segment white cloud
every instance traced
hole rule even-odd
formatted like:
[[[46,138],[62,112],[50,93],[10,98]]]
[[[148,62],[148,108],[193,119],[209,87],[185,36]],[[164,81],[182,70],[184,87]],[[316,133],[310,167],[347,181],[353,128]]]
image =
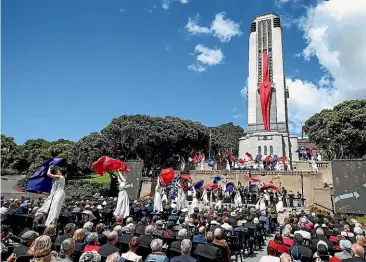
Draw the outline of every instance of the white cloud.
[[[281,21],[282,28],[283,27],[288,29],[291,28],[296,22],[296,21],[291,15],[285,14],[287,15],[280,15]]]
[[[211,29],[206,27],[202,27],[198,25],[199,18],[199,14],[197,14],[194,19],[190,18],[189,17],[188,22],[185,27],[187,31],[191,33],[192,34],[208,34],[212,33]]]
[[[365,72],[366,64],[366,32],[365,28],[366,0],[348,0],[346,6],[343,0],[333,0],[318,3],[315,7],[309,8],[305,17],[301,19],[299,24],[304,33],[304,37],[307,42],[307,46],[302,53],[303,57],[307,60],[316,57],[321,67],[326,70],[325,75],[317,82],[309,82],[298,79],[287,79],[286,81],[290,91],[289,108],[289,119],[291,122],[292,131],[297,131],[301,130],[301,122],[305,121],[313,114],[320,111],[325,108],[330,108],[342,101],[352,99],[359,99],[366,98]]]
[[[188,69],[196,72],[199,73],[206,71],[206,67],[203,66],[203,65],[196,63],[198,64],[193,64],[188,66]]]
[[[243,33],[240,30],[240,24],[233,21],[229,19],[225,19],[225,12],[217,14],[216,13],[215,20],[212,22],[211,29],[214,33],[214,36],[218,37],[221,41],[222,42],[229,42],[233,36],[239,36]]]
[[[279,8],[281,8],[284,6],[282,5],[288,4],[292,4],[292,5],[300,3],[303,0],[275,0],[275,6]]]
[[[189,2],[189,0],[162,0],[162,8],[166,10],[168,10],[169,9],[172,2],[177,2],[177,1],[181,3],[182,4],[188,4]]]
[[[185,27],[188,32],[195,35],[200,34],[211,34],[216,37],[220,39],[221,42],[225,43],[230,41],[232,37],[239,36],[242,34],[240,28],[240,24],[235,22],[229,18],[225,18],[226,13],[224,12],[216,14],[215,18],[212,22],[210,28],[198,25],[199,15],[198,15],[193,19],[189,17],[188,22]]]
[[[243,117],[243,115],[241,114],[236,114],[232,116],[232,118],[237,119]]]
[[[246,81],[246,83],[244,87],[242,87],[244,88],[240,90],[241,97],[246,100],[247,98],[248,88],[248,84],[249,76]]]
[[[235,113],[236,112],[236,108],[233,108],[232,113]]]
[[[196,64],[195,64],[188,66],[188,69],[191,70],[198,72],[202,72],[205,71],[208,66],[212,66],[220,64],[223,61],[224,57],[223,53],[222,53],[221,49],[211,49],[201,44],[197,44],[195,48],[195,53],[197,53],[196,60],[197,60]]]

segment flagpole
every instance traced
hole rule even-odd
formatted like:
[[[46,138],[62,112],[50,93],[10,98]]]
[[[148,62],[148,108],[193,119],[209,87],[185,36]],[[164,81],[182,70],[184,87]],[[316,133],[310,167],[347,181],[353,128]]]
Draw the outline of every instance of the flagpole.
[[[209,158],[210,160],[211,152],[211,129],[210,132],[209,137],[210,135],[209,144]]]

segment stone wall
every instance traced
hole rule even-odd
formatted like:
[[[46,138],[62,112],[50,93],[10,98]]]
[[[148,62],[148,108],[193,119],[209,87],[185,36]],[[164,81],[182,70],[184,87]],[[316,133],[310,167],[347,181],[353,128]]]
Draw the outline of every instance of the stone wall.
[[[284,187],[286,188],[288,192],[291,191],[296,194],[298,191],[301,193],[303,185],[304,196],[307,200],[307,203],[310,204],[314,203],[314,199],[315,197],[313,188],[317,188],[322,187],[323,183],[323,177],[322,173],[292,171],[294,172],[270,172],[250,171],[250,176],[259,179],[266,184],[273,180],[274,185]],[[239,181],[244,186],[248,185],[248,181],[244,180],[244,176],[249,176],[249,171],[238,171],[216,170],[211,171],[207,170],[193,170],[189,172],[194,183],[202,179],[207,183],[212,183],[215,176],[219,175],[229,182],[234,182],[236,185]]]

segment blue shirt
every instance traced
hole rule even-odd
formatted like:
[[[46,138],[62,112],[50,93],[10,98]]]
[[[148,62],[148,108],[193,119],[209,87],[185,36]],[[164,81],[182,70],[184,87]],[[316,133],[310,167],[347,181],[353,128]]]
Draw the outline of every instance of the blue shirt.
[[[193,238],[192,242],[195,243],[197,243],[206,244],[207,242],[206,238],[202,235],[195,235]]]
[[[259,219],[259,221],[265,221],[266,223],[266,230],[269,231],[270,229],[270,225],[269,218],[266,216],[260,216]]]
[[[145,261],[146,262],[169,262],[169,260],[167,256],[163,255],[153,254],[149,254],[151,255],[148,255]]]

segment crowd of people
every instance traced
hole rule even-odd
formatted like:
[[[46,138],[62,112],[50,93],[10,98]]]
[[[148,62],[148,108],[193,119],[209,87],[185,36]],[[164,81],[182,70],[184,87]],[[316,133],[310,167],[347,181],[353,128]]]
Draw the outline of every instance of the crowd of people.
[[[155,262],[182,261],[186,262],[203,261],[229,261],[234,256],[241,259],[254,254],[256,250],[267,249],[267,256],[258,257],[262,262],[273,261],[300,261],[304,262],[317,261],[329,261],[364,262],[364,248],[366,244],[364,226],[354,220],[349,220],[346,216],[311,214],[305,211],[292,214],[285,218],[284,224],[280,226],[277,220],[278,215],[275,208],[258,209],[254,206],[245,204],[240,208],[232,204],[224,204],[219,208],[214,204],[200,208],[196,207],[191,215],[188,210],[179,210],[168,205],[164,206],[163,212],[155,213],[153,199],[144,204],[134,200],[129,206],[130,216],[126,218],[113,215],[118,199],[97,196],[92,199],[83,199],[76,201],[67,198],[58,219],[47,225],[47,216],[37,217],[37,211],[47,199],[41,198],[35,201],[26,198],[2,200],[1,255],[2,261],[15,262],[35,261],[40,262],[60,261],[67,262],[101,262],[105,261],[112,262],[126,261],[141,262]],[[268,234],[274,234],[274,239],[269,241],[267,245],[265,241]]]

